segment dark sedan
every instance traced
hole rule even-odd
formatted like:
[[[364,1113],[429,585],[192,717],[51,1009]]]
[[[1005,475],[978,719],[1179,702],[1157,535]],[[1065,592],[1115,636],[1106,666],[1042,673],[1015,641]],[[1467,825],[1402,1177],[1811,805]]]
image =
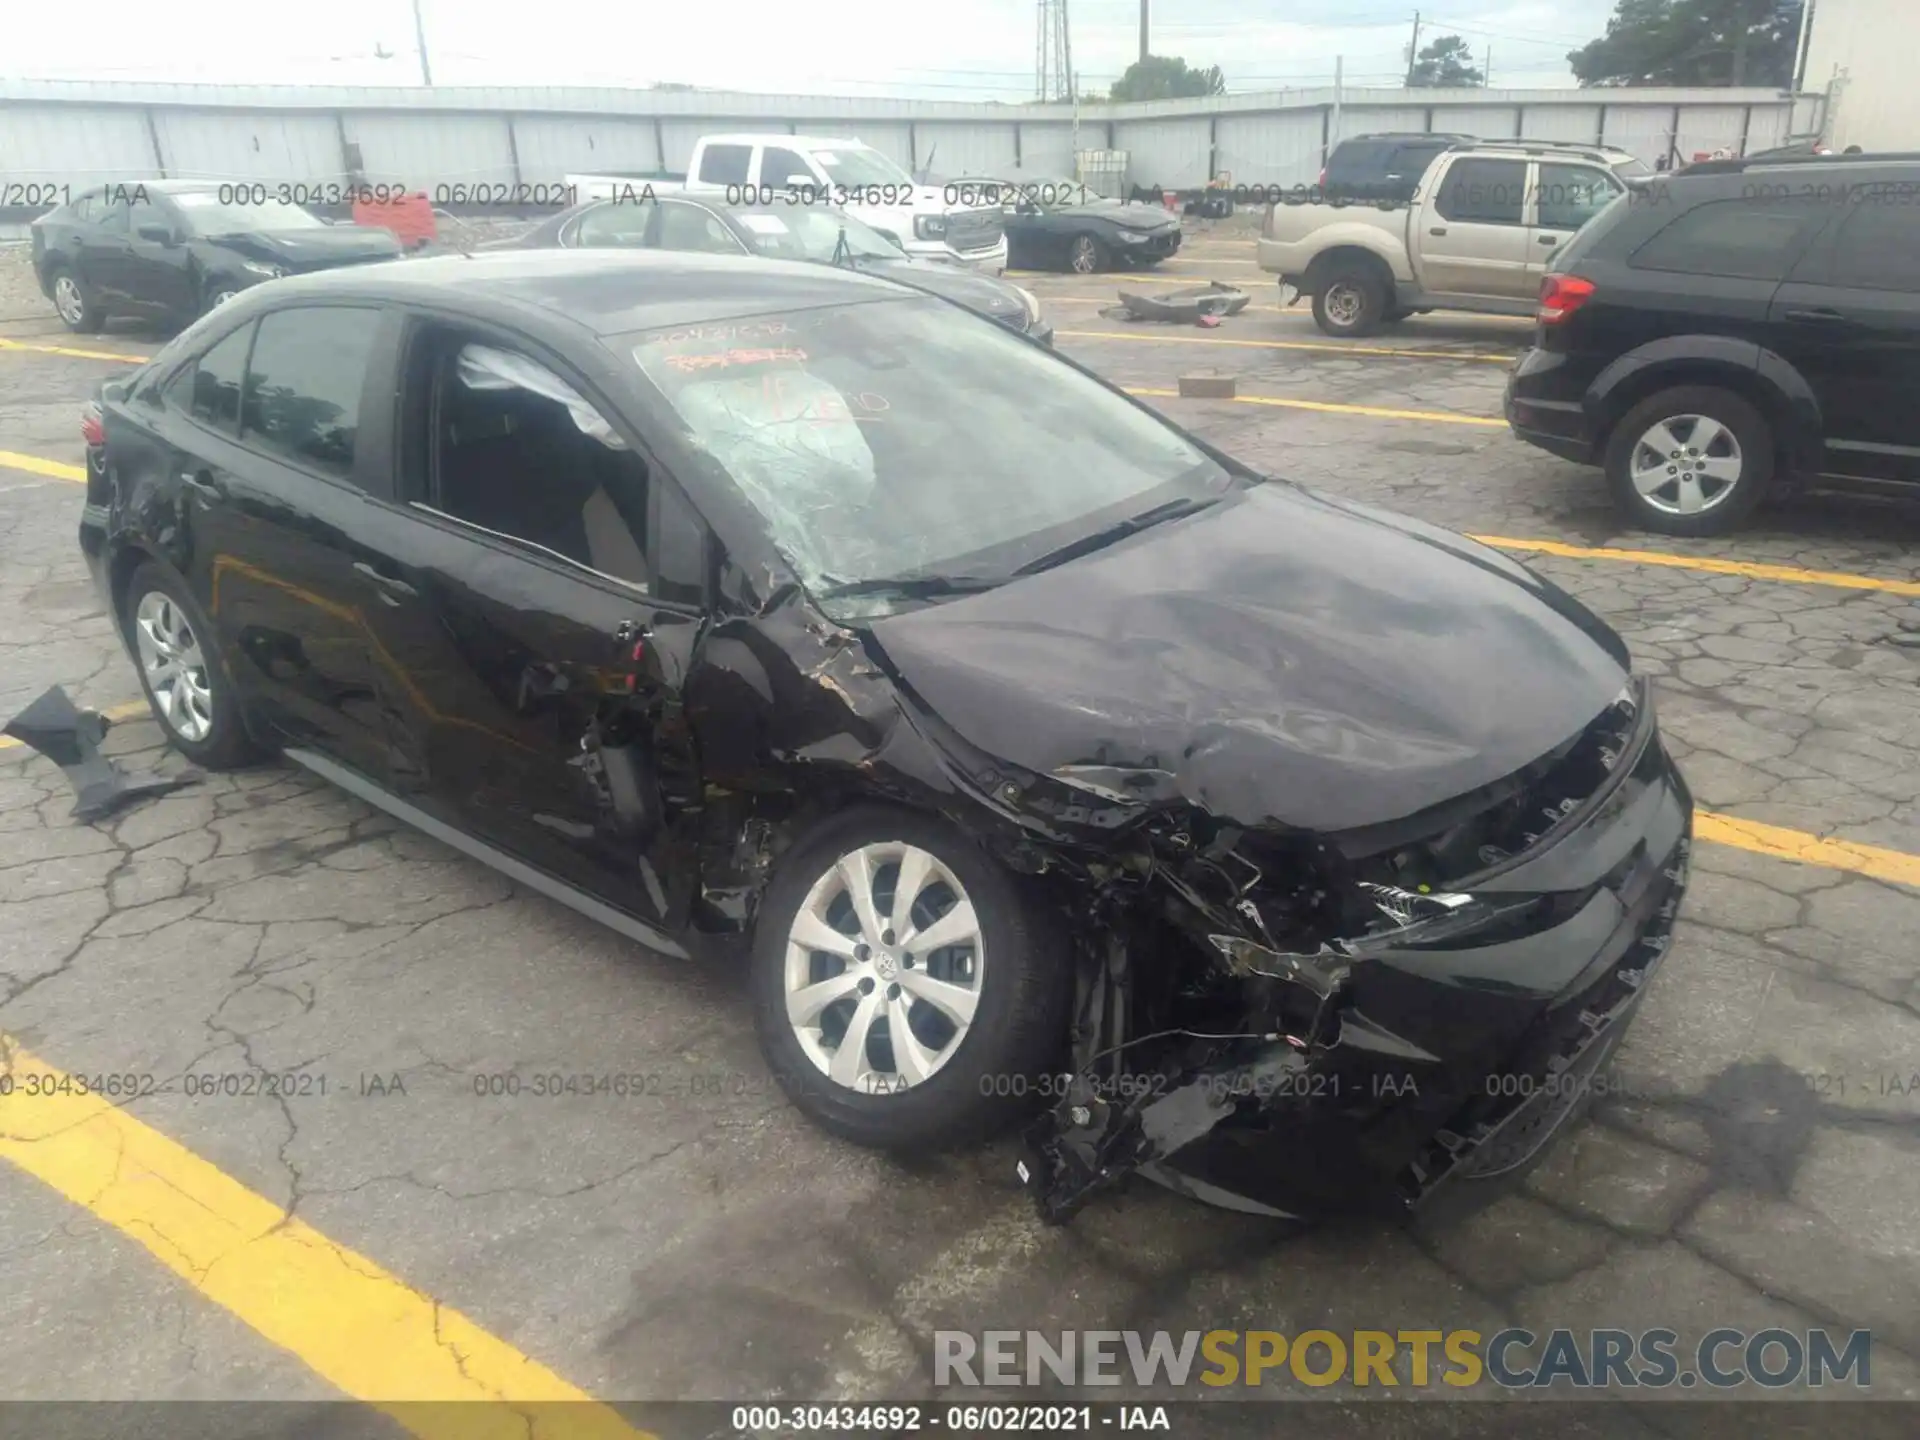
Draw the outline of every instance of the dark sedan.
[[[961,179],[945,185],[949,203],[1003,205],[1011,266],[1042,267],[1064,266],[1077,273],[1092,273],[1113,268],[1149,266],[1178,253],[1184,235],[1179,218],[1158,206],[1103,197],[1078,181],[1047,179]]]
[[[389,230],[327,223],[299,206],[272,199],[238,204],[232,187],[205,182],[152,180],[100,186],[34,221],[30,228],[32,261],[37,280],[70,330],[83,333],[97,332],[110,316],[122,315],[162,323],[190,321],[249,287],[280,276],[396,258],[402,249]]]
[[[1684,890],[1693,809],[1620,638],[1551,583],[1459,535],[1254,473],[1072,362],[947,303],[870,276],[810,263],[600,251],[453,256],[282,281],[228,303],[103,393],[79,541],[162,727],[192,761],[217,769],[272,751],[656,950],[689,957],[750,935],[749,991],[768,1066],[801,1110],[855,1142],[916,1149],[976,1135],[1042,1102],[1023,1175],[1053,1220],[1134,1169],[1209,1201],[1270,1212],[1415,1208],[1443,1185],[1471,1196],[1531,1161],[1587,1094],[1649,986]]]
[[[910,257],[891,240],[853,215],[823,204],[729,205],[717,196],[653,194],[590,200],[548,218],[526,234],[488,244],[483,249],[630,248],[730,255],[753,254],[776,259],[836,264],[891,280],[951,300],[1047,345],[1053,344],[1054,328],[1042,318],[1039,301],[1027,290],[960,263]]]

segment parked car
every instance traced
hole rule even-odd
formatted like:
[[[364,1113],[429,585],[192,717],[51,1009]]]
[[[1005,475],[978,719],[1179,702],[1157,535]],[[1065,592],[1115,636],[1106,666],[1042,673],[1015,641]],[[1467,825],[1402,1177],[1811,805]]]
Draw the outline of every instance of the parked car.
[[[1011,264],[1020,267],[1065,267],[1082,275],[1119,267],[1151,266],[1177,253],[1184,237],[1179,217],[1160,206],[1103,197],[1080,181],[1039,177],[1015,178],[1001,176],[958,179],[947,184],[946,192],[964,199],[998,204],[1004,212]]]
[[[1003,219],[998,207],[953,203],[939,187],[919,183],[884,153],[858,140],[772,132],[701,136],[694,145],[688,171],[606,172],[566,176],[577,199],[653,197],[678,191],[711,192],[735,202],[822,203],[845,207],[894,241],[914,258],[955,259],[997,275],[1008,266]]]
[[[518,249],[614,247],[726,254],[756,254],[770,258],[844,265],[952,300],[1045,344],[1053,344],[1054,327],[1043,319],[1040,304],[1032,292],[953,260],[913,259],[894,242],[848,212],[824,205],[730,204],[717,195],[684,193],[629,202],[624,198],[587,201],[553,215],[521,236],[488,243],[483,249]]]
[[[1293,1213],[1372,1202],[1399,1211],[1441,1186],[1507,1174],[1537,1154],[1612,1051],[1659,961],[1684,885],[1692,809],[1621,639],[1571,598],[1511,559],[1435,527],[1258,475],[1074,363],[960,308],[873,276],[813,264],[703,255],[561,250],[441,257],[290,280],[238,297],[102,392],[80,546],[164,731],[180,752],[213,769],[269,750],[658,951],[689,957],[750,933],[749,992],[767,1062],[797,1106],[836,1135],[893,1148],[944,1144],[1046,1103],[1031,1184],[1054,1219],[1134,1168],[1210,1199]]]
[[[258,203],[232,203],[230,187],[197,181],[150,180],[99,186],[31,222],[31,259],[38,283],[71,331],[97,332],[111,315],[178,323],[194,318],[249,287],[279,276],[392,259],[403,253],[398,239],[386,229],[329,224],[301,207],[270,198]]]
[[[1542,284],[1534,343],[1516,362],[1507,386],[1506,415],[1518,437],[1575,461],[1603,466],[1616,503],[1638,526],[1672,535],[1710,535],[1732,530],[1776,490],[1812,486],[1899,493],[1920,482],[1920,220],[1920,156],[1809,156],[1764,162],[1722,162],[1661,181],[1644,203],[1619,200],[1556,256]]]
[[[1638,158],[1618,151],[1535,142],[1495,142],[1444,151],[1434,160],[1411,204],[1381,207],[1289,199],[1268,207],[1256,252],[1261,270],[1278,275],[1285,305],[1310,296],[1316,324],[1328,335],[1363,337],[1416,312],[1438,309],[1513,315],[1532,315],[1542,276],[1552,252],[1629,185],[1653,174]]]
[[[1478,144],[1477,137],[1461,134],[1418,132],[1382,132],[1353,136],[1339,142],[1330,153],[1318,181],[1318,198],[1330,201],[1362,201],[1406,204],[1414,197],[1422,177],[1434,159],[1448,149]]]

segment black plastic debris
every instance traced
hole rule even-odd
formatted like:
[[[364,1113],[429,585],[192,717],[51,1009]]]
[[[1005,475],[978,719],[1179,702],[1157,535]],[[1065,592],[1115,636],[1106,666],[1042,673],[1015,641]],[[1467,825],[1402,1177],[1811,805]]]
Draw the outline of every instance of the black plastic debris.
[[[1239,314],[1250,302],[1250,295],[1238,287],[1217,281],[1149,296],[1121,290],[1119,306],[1105,308],[1100,314],[1109,318],[1166,323],[1202,324],[1217,323],[1217,319]]]
[[[151,771],[127,771],[98,751],[111,722],[98,712],[78,709],[61,686],[55,685],[7,722],[5,732],[55,762],[63,771],[79,798],[70,816],[78,821],[95,822],[143,798],[166,793],[200,781],[202,772],[189,768],[168,776]]]

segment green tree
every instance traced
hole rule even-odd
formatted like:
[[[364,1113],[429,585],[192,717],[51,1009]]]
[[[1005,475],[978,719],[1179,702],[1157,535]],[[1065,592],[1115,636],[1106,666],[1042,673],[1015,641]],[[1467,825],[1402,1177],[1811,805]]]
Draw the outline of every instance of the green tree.
[[[1110,100],[1114,102],[1141,101],[1225,94],[1225,82],[1219,67],[1190,68],[1182,58],[1149,55],[1146,59],[1134,62],[1111,88]]]
[[[1445,35],[1436,39],[1420,51],[1412,71],[1410,83],[1416,87],[1482,87],[1486,82],[1483,72],[1473,65],[1471,51],[1466,41],[1458,35]]]
[[[1753,86],[1784,87],[1791,84],[1801,16],[1801,0],[1619,0],[1606,34],[1567,56],[1575,75],[1584,86]]]

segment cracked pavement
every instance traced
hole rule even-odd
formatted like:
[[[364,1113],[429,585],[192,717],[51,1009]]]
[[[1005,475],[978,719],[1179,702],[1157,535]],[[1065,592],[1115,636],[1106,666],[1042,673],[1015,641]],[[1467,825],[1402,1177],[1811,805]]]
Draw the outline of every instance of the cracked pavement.
[[[1674,1328],[1685,1346],[1714,1326],[1872,1329],[1874,1394],[1920,1399],[1920,943],[1920,890],[1705,842],[1669,958],[1619,1054],[1609,1095],[1520,1188],[1477,1215],[1403,1231],[1340,1225],[1302,1231],[1197,1206],[1137,1181],[1058,1231],[1040,1226],[1014,1175],[1010,1143],[902,1165],[836,1142],[808,1127],[778,1095],[758,1058],[737,967],[658,958],[287,767],[216,776],[89,828],[70,821],[71,791],[49,761],[0,749],[0,1030],[69,1073],[151,1075],[174,1091],[130,1101],[132,1113],[303,1220],[608,1400],[927,1398],[935,1329]],[[1920,854],[1920,605],[1900,596],[1595,560],[1523,556],[1620,628],[1656,683],[1663,726],[1702,809]],[[1595,473],[1532,451],[1498,430],[1210,401],[1153,401],[1220,445],[1273,472],[1475,533],[1676,552],[1914,580],[1920,510],[1822,498],[1771,510],[1740,537],[1686,543],[1621,530]],[[17,1171],[0,1165],[1,1398],[326,1398],[328,1384],[162,1270],[136,1245]],[[53,682],[103,708],[138,698],[137,682],[89,588],[75,543],[81,486],[0,469],[0,713],[11,714]],[[1494,417],[1505,369],[1485,361],[1171,344],[1062,336],[1061,347],[1125,386],[1168,388],[1187,370],[1231,371],[1245,394]],[[110,362],[0,351],[0,449],[78,464],[77,406]],[[1438,314],[1409,321],[1374,345],[1487,354],[1521,344],[1520,327]],[[1062,331],[1120,329],[1097,315],[1106,280],[1027,280]],[[487,1097],[488,1076],[634,1076],[623,1095]],[[1326,343],[1302,311],[1249,310],[1219,337]],[[104,749],[170,770],[180,764],[145,717],[116,725]],[[1560,1421],[1581,1434],[1677,1434],[1640,1409]],[[223,1094],[223,1076],[304,1074],[302,1093]],[[1693,1405],[1689,1426],[1753,1434],[1749,1407]],[[1214,275],[1273,291],[1221,243]],[[1461,1406],[1424,1406],[1442,1433],[1479,1433]],[[60,345],[54,324],[11,324],[0,336]],[[89,338],[95,349],[151,350],[138,332]]]

